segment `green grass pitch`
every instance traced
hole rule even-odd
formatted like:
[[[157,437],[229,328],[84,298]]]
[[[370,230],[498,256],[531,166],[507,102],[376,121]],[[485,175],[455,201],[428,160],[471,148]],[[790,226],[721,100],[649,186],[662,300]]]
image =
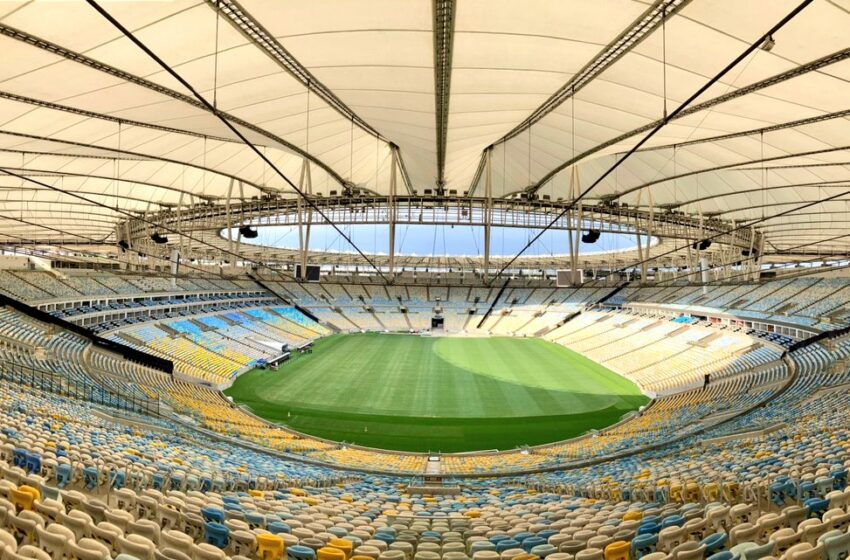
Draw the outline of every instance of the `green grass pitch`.
[[[339,441],[393,450],[447,452],[511,448],[547,443],[579,435],[590,429],[606,427],[648,401],[633,383],[565,347],[538,339],[498,337],[489,338],[425,337],[410,335],[369,333],[331,336],[317,341],[313,353],[296,357],[276,370],[254,370],[240,376],[225,393],[260,416],[308,434]]]

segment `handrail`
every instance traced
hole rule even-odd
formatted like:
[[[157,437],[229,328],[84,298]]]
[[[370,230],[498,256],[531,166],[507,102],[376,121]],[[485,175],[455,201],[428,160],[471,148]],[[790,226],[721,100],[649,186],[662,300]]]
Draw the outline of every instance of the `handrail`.
[[[91,383],[73,380],[59,373],[39,369],[13,362],[4,362],[0,368],[0,379],[13,383],[29,386],[41,390],[117,409],[146,414],[156,417],[160,416],[160,399],[143,399],[131,394],[122,394],[108,388],[103,384]]]

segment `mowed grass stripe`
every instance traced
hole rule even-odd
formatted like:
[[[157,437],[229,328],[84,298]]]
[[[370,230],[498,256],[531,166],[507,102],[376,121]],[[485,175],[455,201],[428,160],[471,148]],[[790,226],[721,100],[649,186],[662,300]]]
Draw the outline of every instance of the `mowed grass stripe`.
[[[449,452],[488,449],[507,449],[526,444],[533,445],[574,437],[590,429],[607,426],[648,401],[631,382],[561,346],[537,339],[426,337],[371,333],[333,336],[317,341],[313,354],[297,357],[276,371],[255,370],[242,375],[226,393],[262,417],[320,437],[388,449]]]

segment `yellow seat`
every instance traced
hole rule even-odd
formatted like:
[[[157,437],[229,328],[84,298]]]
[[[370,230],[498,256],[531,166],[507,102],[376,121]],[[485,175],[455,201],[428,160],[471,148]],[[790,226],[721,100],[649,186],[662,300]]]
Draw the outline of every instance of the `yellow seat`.
[[[604,560],[629,560],[630,546],[628,542],[624,541],[615,541],[606,546],[604,550]]]
[[[18,511],[26,510],[30,511],[34,510],[34,502],[38,500],[40,496],[39,490],[30,486],[24,485],[16,489],[11,489],[10,494],[10,499]]]
[[[264,533],[256,535],[257,553],[261,560],[279,560],[284,557],[285,547],[283,538],[276,534]]]
[[[347,560],[351,557],[353,550],[353,543],[352,541],[340,538],[333,538],[328,541],[327,546],[329,547],[338,549],[343,551]]]
[[[631,510],[626,512],[623,517],[623,521],[638,521],[642,519],[643,513],[640,511]]]
[[[346,556],[344,552],[338,548],[334,548],[327,546],[317,549],[317,560],[346,560]]]

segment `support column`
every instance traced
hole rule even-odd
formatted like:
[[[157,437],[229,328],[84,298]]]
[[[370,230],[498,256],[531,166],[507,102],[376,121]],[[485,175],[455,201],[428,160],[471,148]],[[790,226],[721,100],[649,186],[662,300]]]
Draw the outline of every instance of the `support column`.
[[[232,214],[232,199],[234,179],[232,177],[229,182],[226,201],[226,219],[227,225],[226,227],[228,243],[228,250],[232,255],[234,251],[233,229]]]
[[[576,286],[580,285],[581,281],[581,277],[578,271],[578,260],[580,252],[580,242],[582,228],[583,210],[582,202],[580,200],[567,212],[568,222],[568,233],[570,264],[571,269],[570,276],[570,283]],[[571,170],[569,193],[572,200],[576,200],[581,191],[580,186],[580,178],[578,174],[577,167],[573,166]]]
[[[766,239],[764,234],[760,233],[758,235],[759,240],[757,257],[753,260],[754,266],[753,281],[757,283],[760,279],[761,269],[761,261],[763,257],[764,251],[764,247]]]
[[[239,195],[241,204],[244,208],[245,199],[244,194],[244,184],[240,181],[238,183],[239,191]],[[239,255],[241,250],[241,231],[237,230],[237,234],[235,252],[236,255]],[[240,221],[244,221],[244,210],[243,212]],[[233,265],[235,268],[236,264],[234,261]]]
[[[484,270],[483,272],[485,280],[489,278],[490,259],[491,237],[492,201],[492,149],[488,149],[485,155],[485,196],[484,219]]]
[[[179,272],[180,257],[180,253],[179,249],[175,248],[171,250],[170,257],[171,281],[171,285],[173,289],[176,289],[176,278]]]
[[[391,151],[391,164],[390,185],[388,201],[388,221],[389,237],[388,241],[389,249],[389,277],[391,282],[394,281],[395,265],[395,248],[396,226],[396,210],[395,199],[397,191],[397,173],[398,167],[397,152],[394,147]]]
[[[306,280],[306,272],[309,250],[309,246],[312,218],[312,209],[299,197],[297,200],[297,210],[299,233],[299,262],[301,270],[300,280]],[[308,159],[303,158],[299,182],[299,187],[306,196],[312,195],[312,185],[310,165]]]
[[[756,240],[756,233],[753,227],[750,228],[750,241],[748,249],[748,254],[745,258],[744,265],[745,274],[743,276],[743,280],[752,279],[755,270],[754,263],[757,261],[754,255],[754,251]]]
[[[654,217],[654,202],[651,187],[647,189],[649,208],[649,219],[646,226],[646,238],[644,252],[642,271],[642,283],[646,283],[651,255],[651,242],[653,233]]]
[[[703,294],[707,293],[708,288],[707,284],[711,281],[711,276],[710,265],[707,257],[702,255],[699,259],[701,282],[703,283],[702,290]]]

